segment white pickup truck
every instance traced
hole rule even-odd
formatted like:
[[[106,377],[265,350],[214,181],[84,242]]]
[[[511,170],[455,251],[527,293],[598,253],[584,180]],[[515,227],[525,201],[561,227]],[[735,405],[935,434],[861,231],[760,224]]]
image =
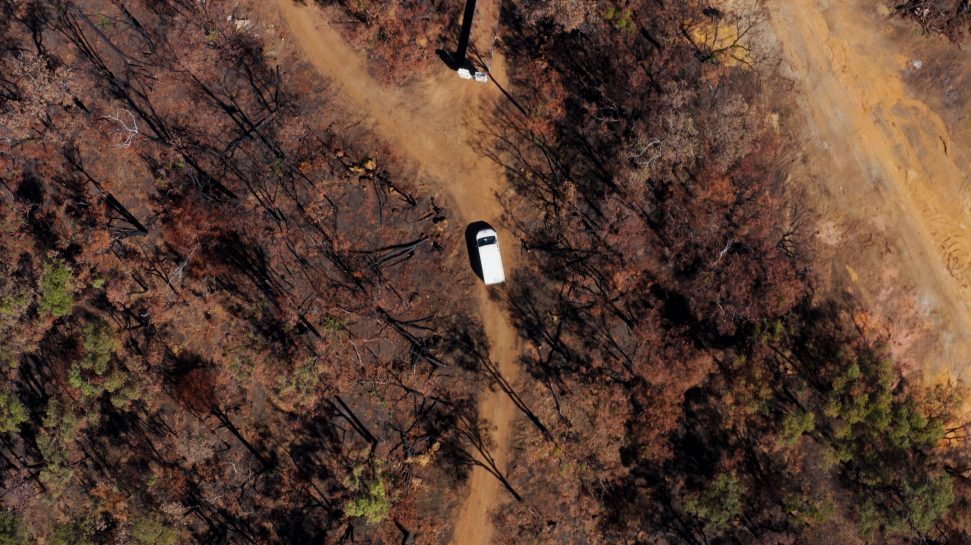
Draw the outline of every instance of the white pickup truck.
[[[483,229],[478,231],[475,237],[484,284],[489,285],[503,283],[505,279],[502,261],[500,253],[497,235],[496,231],[492,229]]]

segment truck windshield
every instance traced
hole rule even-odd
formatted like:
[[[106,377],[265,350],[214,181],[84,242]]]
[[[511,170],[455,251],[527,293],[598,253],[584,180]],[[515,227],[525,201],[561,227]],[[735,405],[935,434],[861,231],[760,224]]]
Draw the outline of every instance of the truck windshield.
[[[489,236],[478,239],[477,243],[479,247],[490,245],[496,243],[496,237],[492,236]]]

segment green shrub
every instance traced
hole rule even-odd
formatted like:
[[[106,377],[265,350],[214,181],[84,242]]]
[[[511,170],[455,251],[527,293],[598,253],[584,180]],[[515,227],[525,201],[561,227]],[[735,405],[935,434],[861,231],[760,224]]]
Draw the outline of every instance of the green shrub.
[[[128,375],[122,368],[112,365],[112,358],[115,352],[120,349],[120,345],[111,326],[103,321],[96,321],[85,325],[83,329],[83,341],[84,355],[82,359],[70,367],[68,381],[71,386],[80,390],[85,398],[96,397],[105,391],[114,394],[119,394],[117,405],[124,406],[126,402],[123,389],[127,382]]]
[[[25,295],[21,294],[13,295],[7,294],[0,297],[0,317],[16,316],[20,314],[28,299]]]
[[[327,316],[322,319],[322,327],[329,332],[336,333],[344,331],[346,327],[343,321],[335,317]]]
[[[94,545],[92,540],[94,533],[93,523],[90,519],[85,518],[81,520],[63,524],[56,525],[52,534],[47,541],[51,545]]]
[[[164,524],[155,517],[143,517],[136,520],[132,529],[132,537],[136,545],[174,545],[177,540],[178,534],[176,530]]]
[[[717,531],[725,529],[732,520],[741,514],[744,489],[736,475],[732,473],[722,473],[717,476],[704,491],[699,494],[695,494],[687,498],[685,502],[685,510],[703,521],[708,528]]]
[[[376,476],[370,483],[363,485],[361,490],[358,496],[347,503],[344,510],[347,515],[351,517],[363,517],[370,523],[374,524],[382,521],[387,517],[390,508],[385,487],[383,480],[380,476]]]
[[[41,312],[52,315],[55,319],[69,314],[74,304],[73,295],[73,286],[74,282],[73,275],[69,268],[62,261],[56,261],[46,265],[40,280],[39,289],[41,294],[40,307]]]
[[[23,523],[15,514],[0,510],[0,545],[27,545],[32,542]]]
[[[6,392],[0,392],[0,433],[16,432],[22,424],[27,421],[28,417],[26,408],[16,395]]]
[[[110,325],[102,321],[97,321],[85,325],[83,329],[83,346],[86,353],[82,362],[82,367],[87,370],[92,370],[99,376],[104,375],[107,370],[113,354],[120,346]]]
[[[899,525],[904,529],[900,532],[903,536],[912,527],[920,536],[926,536],[931,530],[935,522],[945,516],[955,500],[954,485],[953,478],[943,472],[930,476],[926,482],[917,485],[905,484],[903,488],[904,524]]]
[[[780,442],[782,445],[790,447],[795,445],[804,434],[812,432],[815,427],[815,414],[812,412],[800,412],[798,413],[785,415],[782,422],[782,430]]]

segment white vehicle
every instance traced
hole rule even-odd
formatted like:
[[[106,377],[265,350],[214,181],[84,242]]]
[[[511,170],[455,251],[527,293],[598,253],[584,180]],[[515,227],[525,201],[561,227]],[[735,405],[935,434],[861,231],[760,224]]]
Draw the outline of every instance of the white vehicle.
[[[489,285],[503,283],[505,279],[498,241],[497,234],[493,229],[481,229],[475,236],[484,284]]]
[[[457,72],[460,78],[468,80],[474,79],[476,81],[486,83],[488,82],[488,74],[478,71],[471,71],[467,68],[459,68]]]

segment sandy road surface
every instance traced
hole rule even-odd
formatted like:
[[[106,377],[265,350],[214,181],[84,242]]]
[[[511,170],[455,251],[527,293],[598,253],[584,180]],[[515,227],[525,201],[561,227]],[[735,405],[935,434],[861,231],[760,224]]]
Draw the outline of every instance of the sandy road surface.
[[[479,220],[490,222],[498,230],[505,249],[503,256],[508,273],[515,265],[516,239],[499,223],[503,210],[496,195],[502,188],[502,173],[495,163],[475,152],[468,142],[479,134],[482,115],[487,114],[500,92],[493,86],[462,80],[444,67],[438,76],[409,87],[383,87],[370,76],[363,56],[350,49],[317,8],[294,5],[293,0],[277,0],[277,4],[292,35],[317,71],[339,89],[352,104],[368,115],[377,137],[385,139],[446,191],[457,207],[464,225]],[[453,543],[463,545],[484,545],[491,542],[493,533],[488,511],[495,506],[502,490],[500,483],[483,469],[475,467],[470,477],[468,497],[457,515]],[[476,297],[490,347],[490,357],[506,380],[513,384],[517,376],[518,337],[510,319],[497,302],[490,299],[486,288],[479,283]],[[493,425],[494,460],[499,468],[506,468],[511,437],[511,424],[516,412],[515,404],[500,390],[480,394],[480,416]],[[497,15],[496,1],[480,0],[473,30],[473,41],[483,53],[488,52]]]
[[[906,80],[917,68],[913,63],[919,45],[914,36],[898,31],[871,0],[772,0],[769,4],[771,19],[790,76],[794,79],[807,130],[807,147],[815,178],[810,190],[817,198],[813,204],[824,217],[820,235],[824,253],[847,277],[852,290],[860,295],[868,308],[877,310],[896,338],[898,355],[927,368],[934,379],[957,376],[971,383],[971,196],[968,191],[968,164],[959,158],[969,142],[954,141],[942,116],[918,96]]]

